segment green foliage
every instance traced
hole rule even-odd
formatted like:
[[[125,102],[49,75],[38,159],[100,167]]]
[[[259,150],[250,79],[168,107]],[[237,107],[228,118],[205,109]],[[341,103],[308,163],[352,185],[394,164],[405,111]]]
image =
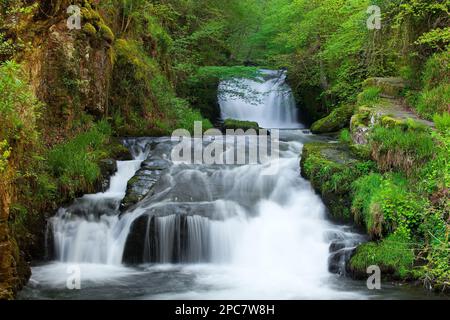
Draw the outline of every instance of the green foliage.
[[[411,129],[410,125],[406,124],[407,129],[401,126],[387,127],[377,126],[374,128],[370,137],[371,141],[372,155],[377,161],[380,169],[384,171],[393,170],[400,170],[408,174],[410,174],[433,157],[435,145],[432,136],[427,132],[422,129],[418,130]]]
[[[416,108],[419,114],[426,118],[432,120],[434,113],[440,113],[449,112],[450,90],[450,83],[446,82],[448,83],[443,83],[435,88],[429,90],[425,89],[421,94],[418,99],[417,103]]]
[[[224,66],[206,66],[198,69],[196,73],[191,77],[191,81],[203,81],[213,79],[218,79],[221,81],[225,80],[229,80],[237,78],[256,79],[261,75],[259,68],[255,67],[237,66],[230,66],[232,67]]]
[[[119,134],[126,135],[170,135],[174,129],[186,129],[193,131],[195,121],[202,121],[205,129],[212,128],[211,123],[203,118],[199,112],[192,109],[186,100],[177,97],[169,81],[157,61],[146,54],[142,42],[120,39],[115,42],[116,62],[111,100],[114,117],[114,123]]]
[[[93,25],[89,23],[85,23],[83,26],[83,30],[87,35],[91,36],[95,36],[97,32],[97,31]]]
[[[9,158],[11,153],[11,149],[8,146],[8,144],[6,140],[2,140],[4,141],[0,141],[0,172],[1,174],[5,170],[8,163],[8,158]]]
[[[39,115],[39,110],[42,104],[35,98],[27,84],[23,79],[22,71],[20,66],[14,62],[10,61],[0,65],[0,92],[2,93],[0,99],[0,115],[2,119],[2,125],[0,128],[0,137],[9,141],[13,141],[22,139],[33,140],[37,139],[36,128],[36,121]]]
[[[351,144],[352,140],[351,134],[349,130],[350,129],[342,129],[339,135],[339,141],[344,144]]]
[[[99,32],[103,39],[110,43],[113,43],[115,38],[114,34],[110,28],[105,24],[104,23],[100,23],[99,28]]]
[[[349,220],[351,217],[350,206],[351,208],[351,194],[353,182],[363,175],[367,175],[375,169],[373,162],[369,161],[362,161],[348,156],[348,150],[342,146],[323,143],[311,143],[304,146],[301,163],[302,175],[310,180],[315,189],[320,192],[325,202],[329,206],[332,216],[335,218]]]
[[[444,52],[435,54],[427,60],[422,76],[422,85],[423,87],[421,91],[409,93],[408,102],[416,108],[417,112],[426,119],[432,120],[435,113],[449,113],[450,89],[450,62],[449,53],[448,49]]]
[[[435,124],[437,129],[443,134],[447,134],[447,136],[450,132],[450,113],[443,113],[442,115],[436,114],[434,115],[433,120]]]
[[[358,96],[358,104],[361,106],[365,105],[366,106],[372,106],[379,102],[380,100],[381,89],[377,87],[367,87],[369,88],[365,88],[363,92],[359,95]]]
[[[448,28],[437,28],[430,31],[421,35],[417,41],[416,40],[416,44],[425,45],[435,49],[438,48],[443,48],[447,47],[447,49],[450,42],[450,27],[446,27]]]
[[[361,274],[366,274],[367,267],[375,265],[380,266],[383,276],[390,275],[402,279],[408,278],[411,274],[415,257],[414,252],[410,245],[410,240],[401,232],[396,232],[391,235],[379,243],[370,242],[359,247],[350,262],[350,268],[353,272],[357,272]]]
[[[60,187],[62,191],[67,193],[76,192],[82,189],[91,189],[101,174],[98,161],[108,153],[104,150],[104,146],[108,140],[111,134],[111,128],[107,122],[102,121],[86,132],[80,134],[71,140],[55,147],[48,153],[48,165],[53,175],[57,178],[60,183]]]
[[[355,220],[365,225],[372,238],[381,238],[400,230],[405,237],[410,238],[421,235],[417,232],[424,219],[424,213],[425,203],[415,194],[408,191],[408,181],[400,175],[389,175],[383,176],[379,174],[373,174],[362,177],[353,183],[353,197],[352,210]]]

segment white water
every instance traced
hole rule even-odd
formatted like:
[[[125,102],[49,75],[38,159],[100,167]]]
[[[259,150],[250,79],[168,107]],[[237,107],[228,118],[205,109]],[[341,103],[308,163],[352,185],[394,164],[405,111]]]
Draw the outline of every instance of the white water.
[[[141,152],[135,155],[136,160],[130,161],[117,161],[117,173],[110,179],[110,187],[106,192],[96,194],[86,195],[76,201],[72,207],[59,209],[57,215],[49,221],[53,235],[55,254],[57,260],[61,262],[74,263],[121,264],[121,255],[114,250],[115,238],[114,230],[119,221],[118,210],[120,202],[125,196],[128,181],[135,175],[145,157],[145,153]],[[71,209],[82,210],[85,214],[82,216],[73,213]]]
[[[286,71],[261,70],[263,76],[255,80],[245,79],[223,81],[220,85],[219,89],[222,93],[219,98],[221,110],[222,119],[231,119],[252,121],[256,121],[262,128],[300,128],[302,127],[298,120],[298,112],[293,94],[291,89],[286,83]]]
[[[51,223],[58,263],[34,268],[33,282],[35,287],[64,291],[67,263],[78,263],[82,269],[83,280],[89,283],[85,293],[91,298],[98,298],[102,287],[105,293],[99,297],[110,297],[110,289],[118,278],[125,285],[124,292],[138,292],[132,297],[151,299],[302,299],[355,298],[361,295],[340,290],[333,284],[336,277],[328,271],[329,248],[332,241],[339,237],[350,239],[358,237],[326,221],[325,207],[308,182],[300,177],[299,158],[304,141],[311,138],[300,131],[286,131],[286,137],[282,137],[280,157],[268,164],[235,166],[218,166],[174,164],[156,186],[154,195],[140,202],[136,208],[119,219],[118,204],[125,194],[127,182],[140,167],[143,159],[160,158],[156,148],[149,151],[149,146],[153,141],[143,139],[129,142],[137,155],[136,161],[118,162],[118,173],[112,179],[110,189],[104,193],[86,196],[73,206],[77,210],[87,207],[82,216],[71,213],[71,208],[61,209]],[[274,107],[273,97],[266,100],[268,89],[281,83],[276,79],[261,83],[252,83],[253,88],[264,102],[258,106],[263,110],[256,112],[244,99],[235,97],[228,104],[222,101],[223,113],[232,115],[244,120],[255,120],[267,127],[299,127],[294,110],[280,106],[282,112]],[[122,258],[134,250],[138,252],[132,257],[143,260],[144,266],[136,269],[122,266]],[[144,231],[137,232],[137,242],[129,242],[136,223],[144,217]],[[276,176],[261,175],[267,166],[278,164],[280,170]],[[158,146],[170,145],[170,139],[158,140]],[[115,298],[128,298],[125,293],[117,291]],[[287,111],[288,117],[277,117]]]

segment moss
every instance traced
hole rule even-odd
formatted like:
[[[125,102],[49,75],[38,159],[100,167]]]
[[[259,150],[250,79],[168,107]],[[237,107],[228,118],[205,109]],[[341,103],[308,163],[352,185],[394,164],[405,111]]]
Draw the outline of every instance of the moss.
[[[226,119],[224,122],[224,129],[228,129],[235,130],[241,129],[245,131],[254,129],[257,133],[260,128],[259,124],[256,122],[246,121],[242,121],[231,119]]]
[[[395,233],[382,241],[378,242],[369,242],[358,247],[355,253],[352,257],[348,266],[350,273],[356,278],[367,279],[367,268],[371,266],[376,266],[380,267],[382,275],[384,278],[400,280],[407,280],[412,276],[412,272],[415,259],[415,256],[413,251],[409,244],[409,240],[405,236],[400,233]]]
[[[370,78],[363,82],[363,89],[373,88],[375,87],[380,89],[381,96],[390,97],[401,97],[405,89],[406,85],[404,80],[400,78]]]
[[[99,26],[99,32],[102,38],[111,44],[114,42],[115,38],[114,34],[110,28],[105,24],[104,23],[100,23]]]
[[[83,29],[84,33],[88,35],[89,36],[95,36],[97,32],[97,31],[93,25],[89,23],[86,23],[83,27]]]
[[[89,6],[86,5],[81,8],[81,16],[84,22],[96,23],[102,20],[100,14],[96,11],[94,10]]]
[[[358,105],[368,105],[372,106],[380,100],[381,89],[377,87],[366,87],[363,92],[358,95],[357,99]]]
[[[373,168],[373,163],[361,161],[353,156],[346,146],[337,144],[319,143],[309,143],[304,146],[301,161],[302,176],[311,181],[314,188],[320,193],[332,216],[336,219],[350,221],[352,217],[350,212],[352,183],[359,177]]]
[[[398,127],[403,128],[405,127],[405,123],[403,120],[389,116],[386,116],[382,117],[380,122],[383,127],[389,128],[393,128]]]
[[[348,126],[354,110],[352,106],[343,106],[335,109],[331,112],[331,114],[326,117],[315,122],[311,127],[311,131],[314,133],[327,133],[336,132]]]

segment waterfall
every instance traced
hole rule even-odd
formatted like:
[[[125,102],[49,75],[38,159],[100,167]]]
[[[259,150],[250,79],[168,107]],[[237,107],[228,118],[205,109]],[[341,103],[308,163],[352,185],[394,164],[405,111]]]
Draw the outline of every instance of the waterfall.
[[[66,208],[61,208],[49,224],[49,237],[53,243],[57,262],[84,264],[83,279],[94,281],[92,295],[96,298],[103,287],[107,298],[114,287],[105,283],[105,279],[124,277],[128,293],[135,289],[140,298],[299,298],[326,298],[339,296],[339,291],[331,285],[333,277],[329,271],[344,273],[343,259],[360,239],[358,235],[326,221],[326,208],[307,181],[301,178],[299,170],[299,157],[304,143],[312,139],[324,139],[306,134],[299,130],[282,130],[280,136],[280,158],[268,159],[269,163],[242,165],[214,165],[171,162],[167,156],[176,144],[169,138],[143,138],[126,140],[126,145],[133,153],[135,160],[117,162],[118,170],[111,180],[110,187],[106,192],[82,197]],[[220,97],[223,116],[243,120],[255,120],[265,127],[300,128],[291,90],[285,82],[286,73],[282,72],[264,71],[263,80],[237,80],[244,84],[244,96],[230,96],[231,81],[222,83]],[[144,179],[140,183],[152,183],[150,190],[144,198],[125,212],[120,213],[119,206],[126,193],[128,181],[137,173]],[[33,281],[53,287],[64,283],[67,272],[58,266],[34,267]],[[214,143],[225,142],[224,154],[237,147],[227,139],[218,139]],[[275,164],[280,169],[276,175],[263,175],[264,169]],[[255,104],[247,103],[248,97],[254,98]],[[139,272],[127,266],[140,266]],[[203,144],[211,143],[211,138],[204,139]],[[336,261],[331,269],[329,261]]]
[[[56,260],[63,262],[84,263],[93,263],[106,264],[118,259],[113,258],[115,253],[113,247],[115,240],[114,230],[119,221],[119,209],[120,201],[124,198],[128,182],[140,167],[142,162],[146,156],[141,148],[135,155],[136,160],[130,161],[117,161],[117,173],[110,179],[110,187],[106,192],[84,196],[73,203],[70,207],[64,208],[60,208],[56,216],[50,219],[49,226],[53,239],[54,253]]]
[[[221,82],[219,89],[219,101],[222,119],[233,119],[247,121],[256,121],[261,127],[268,128],[300,128],[298,112],[294,96],[290,87],[286,82],[286,71],[261,70],[262,75],[256,79],[234,79]]]

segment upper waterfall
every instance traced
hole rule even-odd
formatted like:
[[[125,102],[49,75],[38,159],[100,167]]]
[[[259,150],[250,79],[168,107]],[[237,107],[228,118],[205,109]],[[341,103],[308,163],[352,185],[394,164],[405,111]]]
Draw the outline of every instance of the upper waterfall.
[[[268,128],[301,128],[302,126],[298,120],[299,117],[293,93],[290,87],[286,82],[287,73],[283,70],[276,71],[272,70],[260,70],[260,76],[256,79],[235,79],[222,81],[219,86],[219,101],[222,119],[230,119],[256,121],[261,127]]]

